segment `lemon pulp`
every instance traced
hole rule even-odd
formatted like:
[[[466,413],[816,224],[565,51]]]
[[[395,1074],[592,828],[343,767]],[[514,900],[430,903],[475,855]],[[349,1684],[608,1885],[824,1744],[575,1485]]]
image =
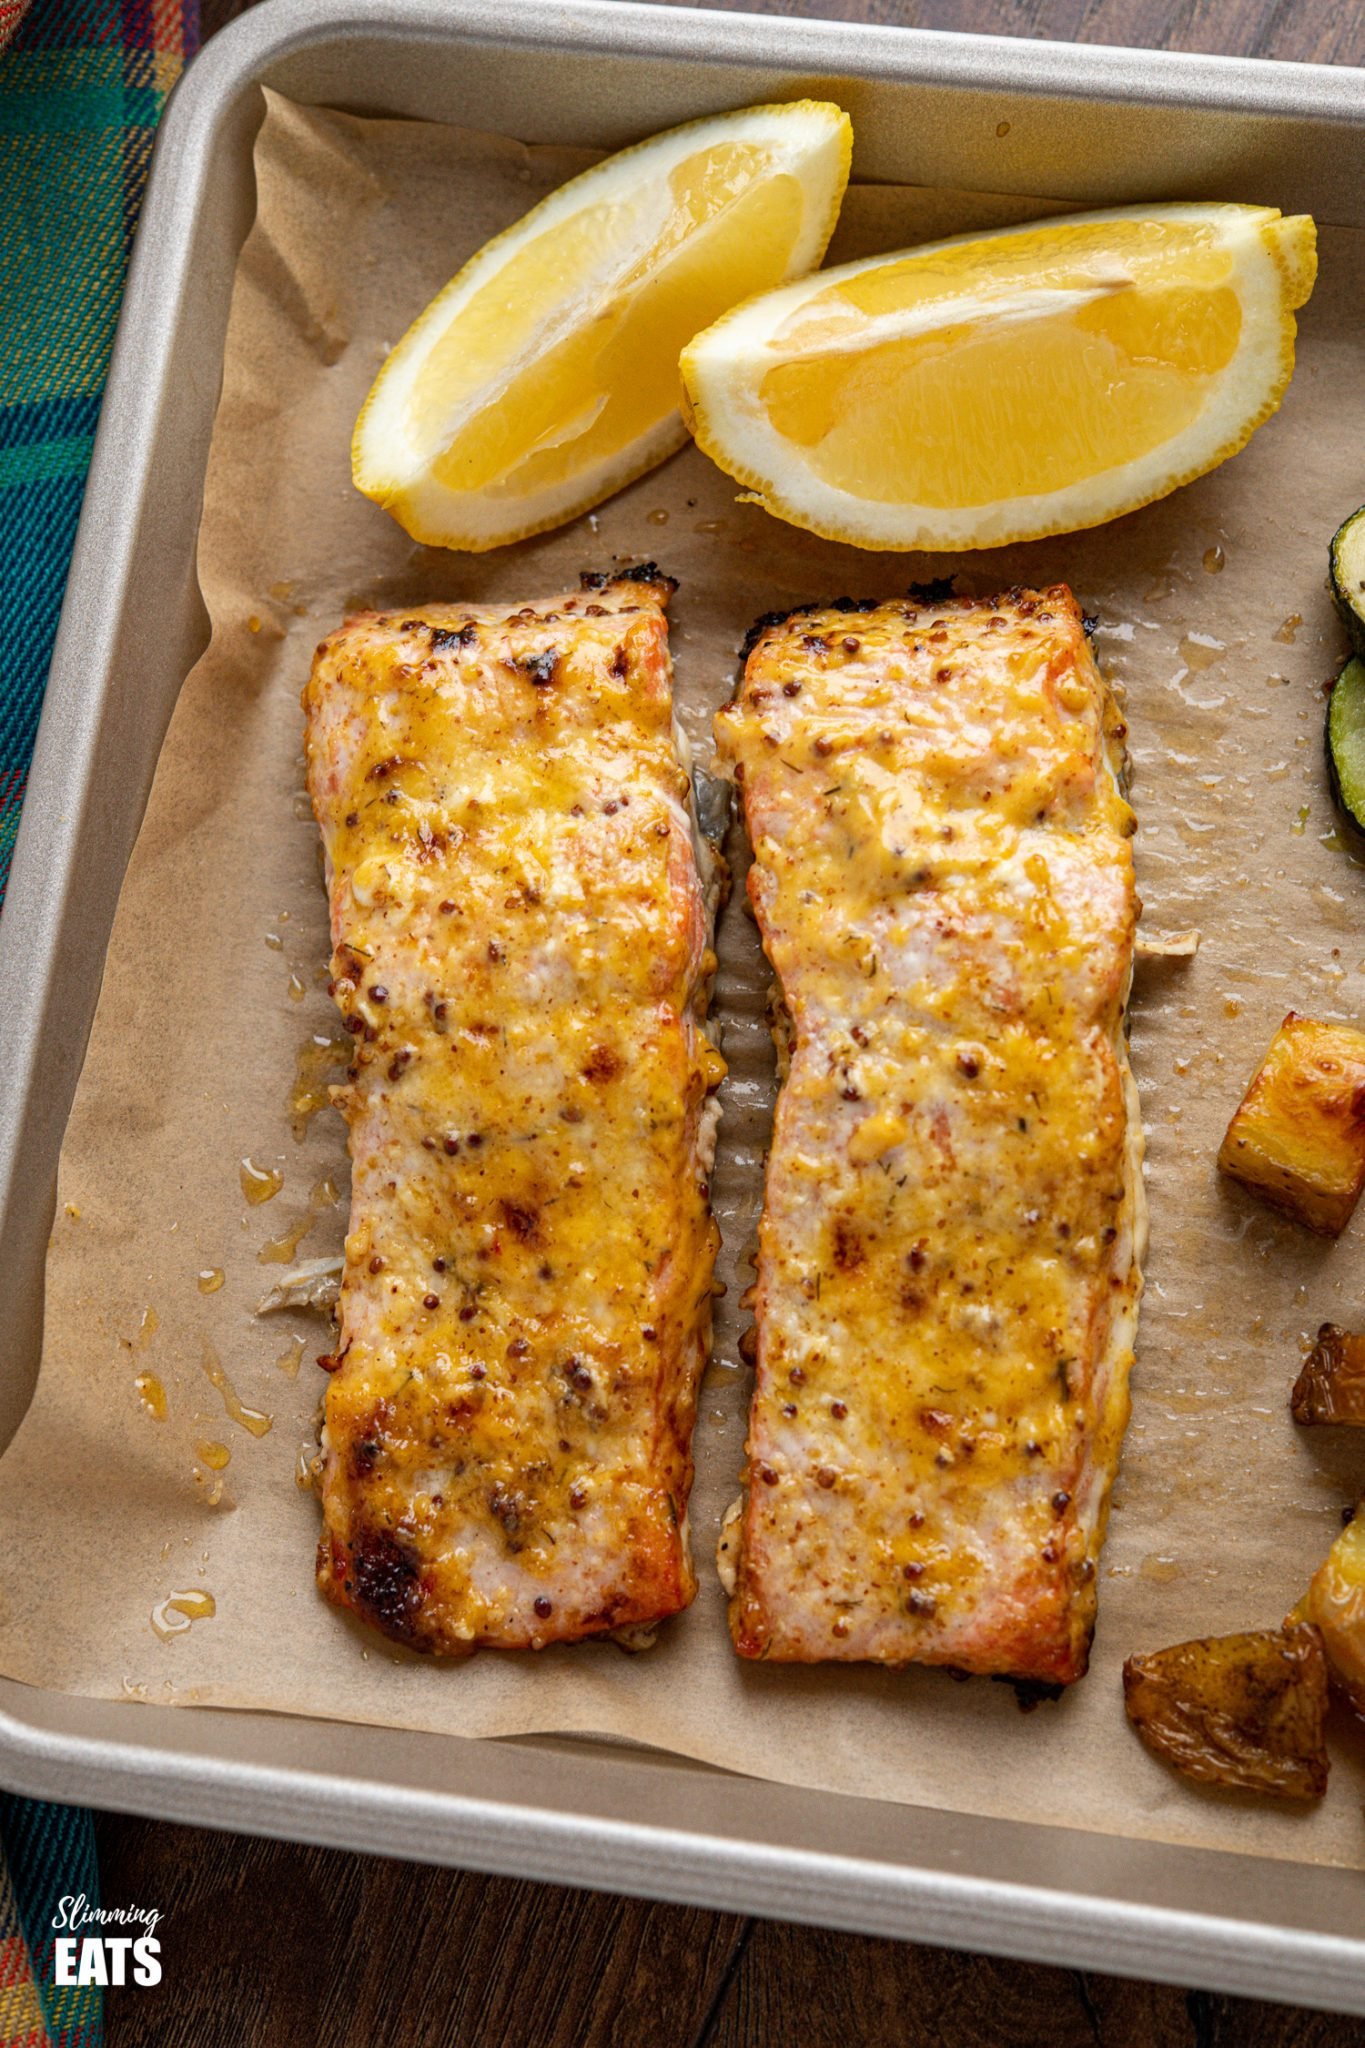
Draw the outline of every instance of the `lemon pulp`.
[[[1005,244],[975,243],[944,251],[930,263],[899,262],[871,271],[814,298],[773,337],[773,352],[798,351],[763,376],[758,394],[774,430],[804,450],[806,462],[824,481],[867,499],[968,508],[1059,487],[1110,470],[1171,439],[1199,416],[1208,384],[1235,356],[1243,321],[1228,254],[1205,228],[1135,221],[1116,229],[1054,227],[1045,240],[1022,234]],[[880,329],[932,321],[934,309],[971,283],[977,318],[876,339]]]
[[[790,174],[770,175],[771,151],[754,145],[726,143],[677,166],[668,179],[668,202],[645,250],[602,279],[602,298],[588,321],[534,346],[547,297],[571,294],[607,251],[637,248],[651,199],[640,192],[587,209],[566,227],[538,236],[474,297],[433,354],[429,385],[415,399],[429,416],[415,424],[415,436],[424,431],[433,405],[452,411],[515,351],[523,359],[490,403],[473,419],[447,421],[452,443],[430,465],[437,480],[450,489],[522,497],[623,449],[676,403],[678,354],[691,336],[746,294],[746,279],[783,273],[804,217],[801,187]]]

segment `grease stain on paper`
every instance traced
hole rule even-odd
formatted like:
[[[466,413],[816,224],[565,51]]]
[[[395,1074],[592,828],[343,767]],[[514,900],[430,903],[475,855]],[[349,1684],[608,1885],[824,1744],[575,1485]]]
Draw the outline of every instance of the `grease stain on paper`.
[[[217,1611],[214,1596],[203,1588],[193,1588],[173,1593],[154,1607],[149,1618],[152,1629],[163,1640],[170,1640],[188,1633],[195,1621],[213,1618]]]

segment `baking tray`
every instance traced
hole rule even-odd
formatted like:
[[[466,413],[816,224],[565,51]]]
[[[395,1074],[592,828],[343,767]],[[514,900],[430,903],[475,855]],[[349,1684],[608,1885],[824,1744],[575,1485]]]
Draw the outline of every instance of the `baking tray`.
[[[251,150],[266,85],[303,102],[433,119],[470,117],[523,140],[616,146],[657,128],[748,101],[829,92],[855,115],[861,176],[1111,203],[1165,196],[1253,198],[1344,225],[1365,226],[1365,73],[632,6],[621,0],[369,0],[363,12],[302,0],[270,0],[216,38],[174,95],[159,140],[90,477],[0,937],[0,1447],[22,1418],[38,1368],[43,1266],[61,1137],[90,1027],[117,893],[179,685],[209,637],[194,570],[195,537],[236,258],[253,216]],[[1274,1861],[804,1791],[610,1745],[542,1738],[494,1744],[242,1712],[170,1710],[81,1699],[0,1681],[0,1781],[12,1789],[177,1819],[1031,1957],[1365,2013],[1365,1886],[1359,1873]]]

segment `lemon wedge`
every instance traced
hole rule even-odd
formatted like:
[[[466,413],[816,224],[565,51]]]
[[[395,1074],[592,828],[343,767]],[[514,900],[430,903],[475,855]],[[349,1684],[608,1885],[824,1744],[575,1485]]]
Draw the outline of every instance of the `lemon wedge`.
[[[1234,455],[1278,406],[1294,367],[1295,311],[1309,297],[1317,270],[1312,219],[1234,204],[1174,204],[1084,214],[949,240],[832,269],[740,305],[694,339],[681,355],[686,417],[703,450],[775,515],[826,537],[876,549],[956,550],[1003,544],[1096,525],[1158,498]]]
[[[358,418],[352,448],[353,481],[421,542],[479,552],[552,527],[591,507],[668,456],[688,438],[678,412],[678,357],[684,342],[740,300],[805,273],[823,258],[847,183],[852,139],[850,119],[837,105],[810,100],[742,109],[674,129],[605,160],[556,191],[478,253],[424,311],[385,361]]]

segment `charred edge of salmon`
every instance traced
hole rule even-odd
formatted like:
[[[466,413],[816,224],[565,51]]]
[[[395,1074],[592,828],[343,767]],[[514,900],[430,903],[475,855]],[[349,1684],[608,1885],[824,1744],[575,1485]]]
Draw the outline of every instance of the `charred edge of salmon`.
[[[847,616],[879,610],[900,603],[907,617],[929,608],[938,611],[950,608],[964,611],[1012,604],[1026,617],[1038,611],[1038,601],[1066,591],[1070,602],[1069,586],[1054,584],[1037,591],[1027,586],[1016,586],[987,597],[954,592],[955,576],[909,584],[902,600],[894,596],[879,598],[834,597],[763,614],[750,626],[740,647],[740,681],[748,659],[767,632],[796,619],[833,611]],[[1098,622],[1095,616],[1082,613],[1082,625],[1087,637],[1092,637]]]
[[[433,1645],[423,1626],[424,1596],[420,1558],[389,1529],[364,1527],[348,1542],[324,1534],[319,1546],[318,1575],[324,1589],[389,1638],[415,1650],[430,1650]]]
[[[463,1661],[481,1647],[531,1648],[531,1642],[475,1637],[466,1642],[452,1641],[428,1625],[422,1559],[390,1529],[365,1526],[349,1539],[324,1534],[318,1546],[318,1580],[327,1596],[393,1642],[425,1656]],[[579,1617],[571,1635],[550,1638],[550,1642],[570,1642],[604,1636],[625,1640],[626,1647],[649,1647],[659,1626],[687,1606],[681,1581],[671,1602],[661,1610],[653,1601],[644,1612],[637,1597],[629,1591],[612,1592],[597,1610]]]
[[[767,632],[798,618],[813,615],[820,612],[834,611],[844,614],[864,613],[879,609],[897,599],[872,598],[858,599],[845,596],[800,605],[785,611],[772,611],[761,615],[749,628],[741,644],[739,655],[741,681],[748,660]]]
[[[401,632],[429,631],[435,651],[474,643],[479,637],[479,622],[472,617],[449,627],[433,625],[431,621],[414,615],[423,609],[424,603],[451,604],[460,601],[439,599],[401,604],[362,606],[346,613],[341,624],[315,646],[314,661],[322,659],[334,644],[357,624],[368,620],[395,619]],[[663,606],[679,587],[677,580],[661,570],[656,563],[652,561],[609,571],[583,570],[578,577],[581,590],[595,592],[617,585],[634,584],[657,592]],[[533,623],[541,615],[535,606],[525,614],[509,613],[507,624]]]
[[[1017,1677],[1006,1674],[991,1674],[993,1682],[1009,1685],[1013,1690],[1019,1710],[1029,1714],[1042,1704],[1052,1704],[1065,1697],[1070,1683]],[[1085,1676],[1084,1666],[1077,1676]],[[974,1674],[962,1674],[969,1677]]]
[[[599,590],[615,583],[633,582],[658,588],[671,596],[678,588],[678,581],[664,572],[651,560],[633,566],[606,571],[587,570],[580,572],[580,587],[586,590]]]

